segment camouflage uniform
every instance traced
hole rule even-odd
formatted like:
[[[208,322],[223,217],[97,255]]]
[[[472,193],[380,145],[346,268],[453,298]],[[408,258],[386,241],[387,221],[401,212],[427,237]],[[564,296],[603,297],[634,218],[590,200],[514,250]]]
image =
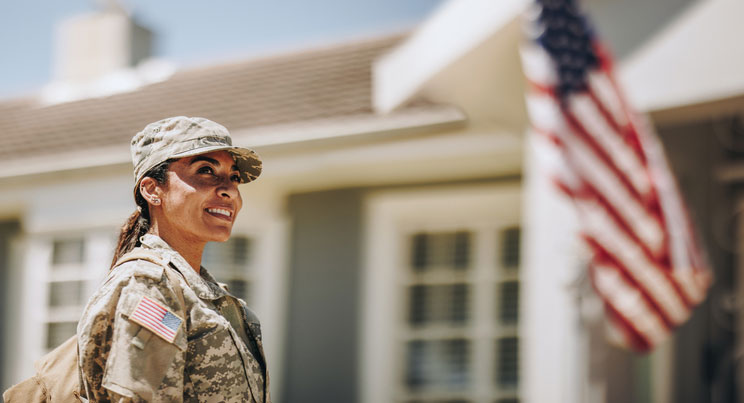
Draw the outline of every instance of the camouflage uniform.
[[[171,265],[167,268],[144,260],[126,262],[115,268],[107,281],[88,302],[78,327],[79,365],[86,390],[91,401],[158,401],[243,402],[270,403],[268,381],[258,319],[242,302],[225,291],[203,267],[198,275],[179,254],[171,248],[160,237],[148,234],[141,238],[142,247],[154,252]],[[173,341],[169,342],[128,318],[144,295],[184,319]],[[170,283],[170,278],[177,278],[183,292],[184,309],[181,298]],[[176,268],[181,275],[168,277],[164,271]]]

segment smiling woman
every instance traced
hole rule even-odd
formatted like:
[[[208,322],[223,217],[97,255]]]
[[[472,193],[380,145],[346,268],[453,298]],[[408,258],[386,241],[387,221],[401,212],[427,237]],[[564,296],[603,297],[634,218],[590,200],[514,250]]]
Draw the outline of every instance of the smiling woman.
[[[123,226],[108,278],[88,302],[78,326],[79,367],[84,392],[90,401],[183,401],[270,402],[268,391],[268,376],[258,320],[243,301],[233,296],[200,265],[206,243],[227,241],[243,202],[237,185],[255,180],[261,172],[261,162],[257,154],[250,149],[233,146],[228,132],[223,126],[203,118],[174,117],[150,124],[133,138],[131,146],[135,181],[134,195],[137,209]]]

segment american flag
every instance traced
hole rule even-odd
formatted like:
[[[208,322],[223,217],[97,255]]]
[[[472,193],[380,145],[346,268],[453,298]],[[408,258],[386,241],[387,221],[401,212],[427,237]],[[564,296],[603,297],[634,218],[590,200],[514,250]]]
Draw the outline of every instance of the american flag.
[[[181,318],[171,312],[156,301],[144,296],[143,296],[135,309],[132,313],[129,318],[133,321],[146,328],[165,340],[172,343],[182,322]]]
[[[666,161],[662,147],[649,125],[629,107],[613,75],[611,57],[599,42],[574,0],[536,0],[527,13],[525,30],[528,36],[521,50],[524,70],[529,86],[527,105],[536,140],[548,143],[558,157],[551,167],[554,181],[560,190],[571,198],[577,208],[582,236],[592,253],[588,274],[593,286],[604,303],[608,319],[623,345],[638,351],[647,351],[662,341],[691,315],[692,308],[703,300],[711,280],[710,273],[687,215],[686,209]]]

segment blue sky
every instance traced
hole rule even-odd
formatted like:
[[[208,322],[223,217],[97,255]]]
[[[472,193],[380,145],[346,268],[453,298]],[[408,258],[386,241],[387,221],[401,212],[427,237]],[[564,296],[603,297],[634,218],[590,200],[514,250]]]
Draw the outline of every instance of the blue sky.
[[[212,64],[222,61],[248,58],[255,55],[369,36],[413,27],[439,6],[444,0],[200,0],[120,0],[119,2],[132,11],[136,19],[156,33],[155,56],[171,61],[181,67]],[[65,18],[95,10],[107,1],[101,0],[7,0],[0,3],[0,100],[34,93],[51,79],[55,24]]]

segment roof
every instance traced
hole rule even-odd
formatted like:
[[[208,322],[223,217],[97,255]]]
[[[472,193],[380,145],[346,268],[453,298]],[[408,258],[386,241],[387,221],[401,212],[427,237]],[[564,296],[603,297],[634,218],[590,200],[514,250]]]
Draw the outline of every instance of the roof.
[[[373,60],[399,42],[404,37],[400,34],[318,49],[177,72],[167,80],[142,87],[134,91],[101,98],[89,99],[48,106],[37,106],[30,100],[15,100],[0,102],[0,161],[7,163],[29,156],[57,155],[62,152],[73,151],[78,154],[91,150],[121,146],[128,151],[129,142],[133,135],[148,123],[170,116],[181,115],[206,117],[222,124],[232,131],[335,117],[374,115],[371,100],[371,68]]]

